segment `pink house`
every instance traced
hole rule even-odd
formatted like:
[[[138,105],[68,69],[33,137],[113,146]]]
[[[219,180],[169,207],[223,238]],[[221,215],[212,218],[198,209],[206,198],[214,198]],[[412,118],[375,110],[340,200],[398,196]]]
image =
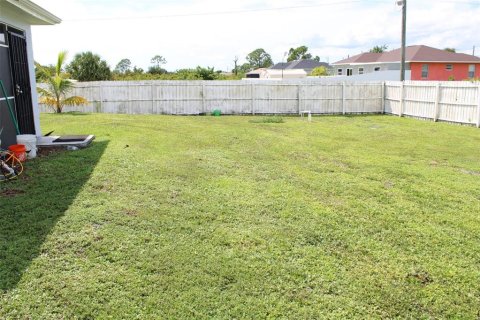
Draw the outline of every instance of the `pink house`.
[[[409,76],[406,80],[431,80],[436,81],[459,80],[463,80],[480,77],[480,58],[472,55],[451,52],[422,45],[416,45],[406,47],[406,69]],[[382,53],[364,53],[333,63],[334,68],[336,75],[344,75],[348,76],[365,74],[371,72],[400,70],[401,49],[396,49]]]

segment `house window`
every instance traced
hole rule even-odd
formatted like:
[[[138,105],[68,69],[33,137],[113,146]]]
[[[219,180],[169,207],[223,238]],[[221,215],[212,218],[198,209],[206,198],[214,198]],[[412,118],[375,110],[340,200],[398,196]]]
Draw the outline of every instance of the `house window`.
[[[347,68],[347,76],[352,76],[353,73],[353,69],[349,68]]]
[[[343,71],[343,69],[337,69],[337,75],[342,75]]]
[[[453,65],[451,64],[446,64],[446,70],[448,71],[452,71],[453,69]]]
[[[428,78],[429,65],[427,64],[423,64],[422,66],[422,70],[421,77],[424,78]]]
[[[473,64],[471,65],[469,65],[468,72],[468,78],[474,78],[475,76],[475,70],[476,66]]]
[[[5,25],[1,24],[0,25],[0,44],[1,44],[5,45],[6,43],[6,29]]]
[[[380,71],[380,67],[375,67],[374,70],[375,72]]]
[[[362,75],[360,74],[364,74],[364,68],[360,68],[359,67],[358,74]]]

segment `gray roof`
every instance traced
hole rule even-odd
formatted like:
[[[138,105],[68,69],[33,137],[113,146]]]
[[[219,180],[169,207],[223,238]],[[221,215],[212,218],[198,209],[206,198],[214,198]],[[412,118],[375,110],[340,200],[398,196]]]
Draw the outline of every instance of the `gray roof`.
[[[287,67],[291,64],[288,62],[281,62],[276,64],[273,66],[269,68],[271,69],[287,69]]]
[[[317,67],[323,66],[327,68],[331,67],[328,63],[322,62],[318,62],[314,60],[310,59],[305,59],[303,60],[299,60],[288,62],[284,62],[278,63],[271,67],[270,69],[313,69]]]

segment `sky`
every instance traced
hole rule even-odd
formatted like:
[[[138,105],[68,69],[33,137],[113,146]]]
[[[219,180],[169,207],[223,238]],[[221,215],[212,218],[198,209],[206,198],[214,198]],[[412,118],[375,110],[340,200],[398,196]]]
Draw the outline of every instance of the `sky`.
[[[193,68],[199,65],[213,67],[217,70],[230,71],[234,66],[234,60],[237,56],[240,64],[246,62],[245,57],[255,49],[262,48],[271,55],[274,62],[284,61],[285,52],[290,48],[306,45],[314,56],[318,55],[322,61],[331,63],[368,50],[377,45],[387,45],[390,50],[401,46],[401,8],[392,0],[203,0],[32,0],[63,20],[61,24],[53,26],[33,26],[34,58],[42,64],[53,64],[59,51],[68,50],[71,59],[78,52],[92,51],[106,60],[113,70],[120,59],[129,58],[133,65],[146,69],[151,65],[150,60],[156,55],[161,55],[167,60],[166,69],[172,71],[182,68]],[[480,14],[480,0],[407,0],[407,45],[427,45],[443,49],[447,47],[455,48],[459,52],[472,54],[473,46],[477,46],[476,55],[480,55],[480,35],[478,21]]]

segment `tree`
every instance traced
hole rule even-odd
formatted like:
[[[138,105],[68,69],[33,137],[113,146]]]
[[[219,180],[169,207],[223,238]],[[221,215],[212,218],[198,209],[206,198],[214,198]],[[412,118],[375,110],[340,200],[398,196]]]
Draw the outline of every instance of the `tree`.
[[[328,71],[326,67],[324,66],[320,66],[315,68],[314,68],[311,73],[311,76],[326,76],[328,75]]]
[[[167,73],[167,70],[161,67],[157,66],[151,66],[150,68],[149,66],[148,73],[153,74],[163,74]]]
[[[233,73],[236,75],[238,75],[238,60],[239,60],[238,56],[235,56],[234,61],[234,66]]]
[[[195,69],[180,69],[176,71],[176,78],[179,80],[215,80],[219,78],[219,72],[214,70],[214,68],[197,66]]]
[[[111,80],[111,72],[109,67],[106,61],[102,60],[100,56],[91,52],[84,52],[82,53],[76,54],[73,60],[66,68],[67,72],[69,72],[73,78],[82,81],[94,81]]]
[[[37,62],[34,62],[35,70],[36,82],[44,82],[48,81],[48,74],[53,74],[55,71],[56,66],[52,65],[43,66]],[[48,71],[49,72],[45,72],[44,69],[47,69]]]
[[[134,66],[132,72],[132,73],[137,74],[143,74],[144,72],[145,71],[141,68],[136,66]]]
[[[204,68],[197,65],[196,72],[198,79],[207,80],[216,80],[218,77],[218,73],[216,72],[215,71],[213,66],[212,68],[208,67]]]
[[[195,69],[180,69],[176,71],[176,73],[178,80],[197,80],[199,79]]]
[[[306,46],[301,46],[297,48],[290,48],[288,54],[287,62],[298,60],[312,59],[312,54],[308,53],[308,47]]]
[[[456,49],[454,48],[450,48],[448,47],[444,49],[445,51],[453,53],[456,53]]]
[[[128,59],[122,59],[116,66],[114,72],[118,73],[123,74],[129,73],[131,70],[131,61]]]
[[[240,72],[245,73],[250,72],[248,71],[252,70],[252,66],[248,63],[245,63],[241,65],[238,68],[238,69]]]
[[[388,48],[388,46],[387,45],[383,45],[381,46],[375,46],[371,49],[368,51],[371,53],[384,53]]]
[[[148,73],[153,74],[163,74],[167,73],[167,70],[166,70],[160,66],[163,65],[167,63],[166,59],[162,56],[160,55],[155,55],[151,60],[151,64],[153,65],[149,68]]]
[[[253,51],[247,55],[246,59],[251,67],[252,68],[267,68],[273,65],[273,62],[270,55],[264,49],[260,48]]]
[[[155,55],[151,60],[151,64],[152,64],[158,67],[167,63],[166,59],[163,56],[159,55]]]
[[[72,88],[73,84],[68,78],[67,74],[63,72],[63,65],[67,56],[67,51],[63,51],[58,54],[57,63],[53,71],[49,68],[42,67],[38,64],[36,66],[41,77],[46,82],[47,88],[42,88],[38,87],[37,90],[40,95],[39,102],[52,108],[57,113],[61,113],[65,105],[73,105],[75,106],[87,104],[88,102],[85,98],[77,96],[65,97]]]

